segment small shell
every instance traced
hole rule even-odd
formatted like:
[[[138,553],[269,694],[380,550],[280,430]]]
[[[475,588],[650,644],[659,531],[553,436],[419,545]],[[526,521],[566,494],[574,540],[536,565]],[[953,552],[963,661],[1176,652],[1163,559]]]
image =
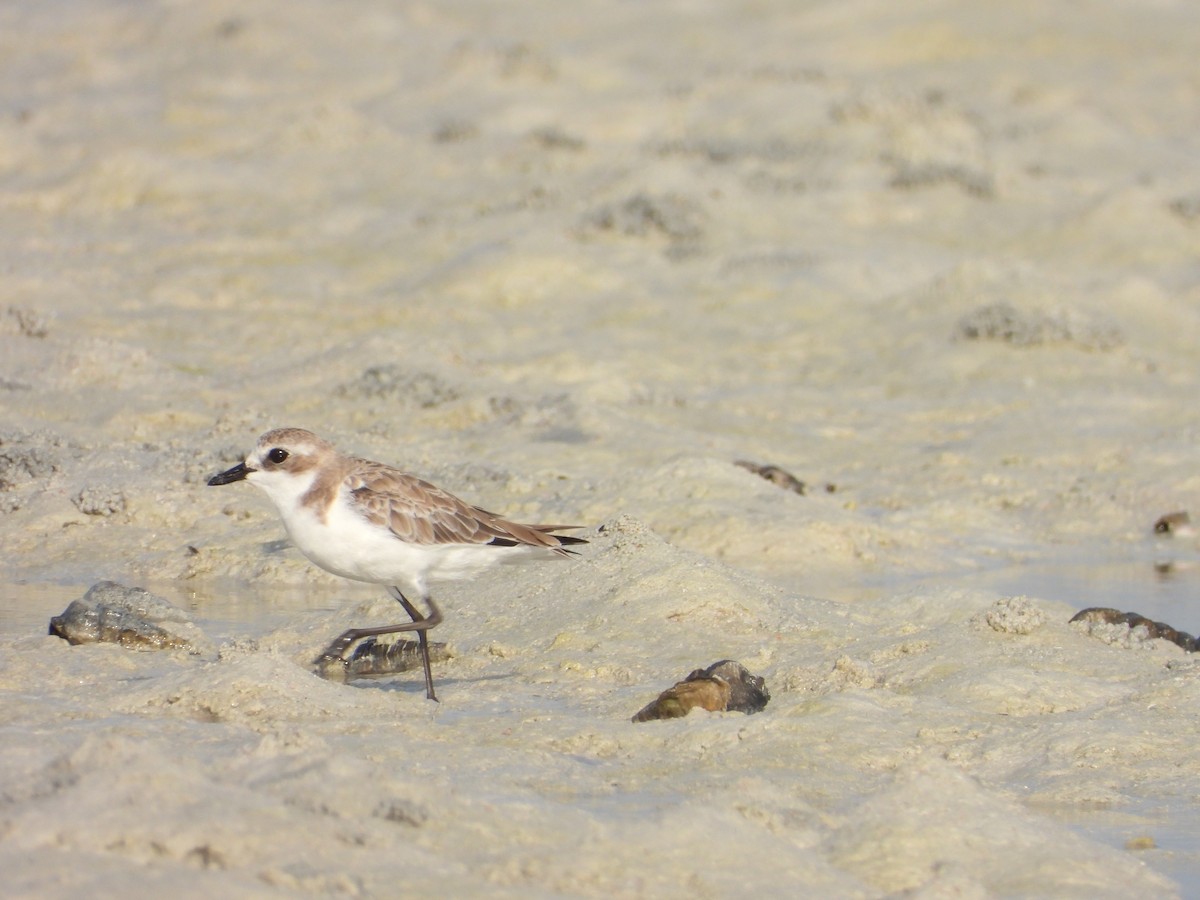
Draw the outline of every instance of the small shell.
[[[730,685],[731,693],[726,709],[730,711],[736,711],[752,714],[763,710],[769,701],[770,695],[763,677],[751,674],[744,666],[734,660],[722,660],[712,665],[703,671],[703,676],[724,680]]]
[[[730,693],[729,685],[717,679],[705,679],[680,682],[662,693],[657,699],[637,713],[631,721],[638,722],[686,716],[691,709],[697,707],[712,711],[722,711],[726,709]]]
[[[750,674],[741,664],[731,660],[722,660],[704,669],[694,670],[687,678],[661,693],[657,699],[642,709],[632,719],[633,723],[686,716],[690,710],[697,707],[711,711],[739,711],[749,714],[761,711],[770,699],[763,677]]]
[[[164,599],[137,587],[132,588],[106,581],[95,584],[82,599],[74,600],[61,615],[50,618],[49,633],[62,638],[74,645],[93,643],[116,643],[128,648],[142,650],[183,649],[193,653],[203,653],[209,649],[209,641],[185,612]]]
[[[379,643],[375,638],[369,638],[358,645],[345,664],[346,679],[394,674],[423,667],[419,642],[406,640]],[[429,642],[430,662],[445,661],[453,656],[444,642]]]

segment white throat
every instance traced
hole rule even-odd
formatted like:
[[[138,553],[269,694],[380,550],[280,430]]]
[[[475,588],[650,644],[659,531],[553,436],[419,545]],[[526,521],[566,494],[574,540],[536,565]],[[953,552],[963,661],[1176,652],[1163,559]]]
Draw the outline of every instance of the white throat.
[[[281,513],[285,516],[299,506],[302,497],[308,492],[317,476],[317,469],[312,469],[300,474],[287,472],[258,470],[248,474],[246,480],[263,490]]]

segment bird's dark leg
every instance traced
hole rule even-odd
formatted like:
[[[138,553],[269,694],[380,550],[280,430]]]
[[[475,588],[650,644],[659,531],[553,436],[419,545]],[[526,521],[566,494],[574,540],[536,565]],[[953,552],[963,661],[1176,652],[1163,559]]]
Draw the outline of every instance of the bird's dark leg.
[[[403,607],[413,620],[414,624],[422,624],[426,627],[417,629],[423,664],[428,699],[436,701],[437,699],[434,693],[427,633],[428,629],[434,627],[442,621],[442,614],[429,595],[424,598],[426,604],[430,610],[430,614],[423,617],[397,587],[389,587],[389,592]]]
[[[429,616],[422,616],[411,602],[396,587],[389,587],[389,593],[401,604],[413,620],[408,623],[377,627],[349,629],[332,642],[315,662],[319,673],[327,677],[333,671],[339,670],[344,672],[346,664],[345,654],[351,645],[363,638],[389,634],[417,631],[422,657],[428,699],[436,701],[432,678],[427,631],[442,622],[442,613],[429,596],[424,599],[430,610]]]

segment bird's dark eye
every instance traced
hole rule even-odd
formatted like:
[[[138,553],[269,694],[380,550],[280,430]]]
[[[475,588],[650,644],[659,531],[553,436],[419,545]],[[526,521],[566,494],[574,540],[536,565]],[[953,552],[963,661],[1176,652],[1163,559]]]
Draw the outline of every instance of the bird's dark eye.
[[[290,456],[286,450],[277,447],[270,450],[267,455],[267,459],[272,463],[277,465],[282,463]]]

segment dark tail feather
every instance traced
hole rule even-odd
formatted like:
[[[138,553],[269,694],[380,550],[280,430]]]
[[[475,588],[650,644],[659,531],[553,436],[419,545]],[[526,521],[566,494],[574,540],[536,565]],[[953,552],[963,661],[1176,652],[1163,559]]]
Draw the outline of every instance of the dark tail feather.
[[[550,536],[557,540],[560,546],[589,543],[585,539],[564,535],[554,534],[554,532],[569,530],[573,530],[585,527],[580,525],[542,525],[526,525],[530,529]]]
[[[528,526],[539,532],[546,533],[552,538],[558,541],[558,547],[549,547],[565,555],[574,555],[574,551],[564,550],[565,545],[586,544],[587,540],[576,537],[553,534],[548,533],[558,527],[584,527],[582,526]],[[526,542],[500,537],[496,537],[487,543],[491,545],[508,547],[522,545],[529,546]]]
[[[560,548],[565,546],[579,544],[585,544],[589,542],[582,538],[556,534],[552,532],[577,529],[585,526],[575,525],[534,525],[529,527],[534,530],[547,535],[557,540]],[[564,550],[560,551],[565,554],[573,554],[573,551]]]

